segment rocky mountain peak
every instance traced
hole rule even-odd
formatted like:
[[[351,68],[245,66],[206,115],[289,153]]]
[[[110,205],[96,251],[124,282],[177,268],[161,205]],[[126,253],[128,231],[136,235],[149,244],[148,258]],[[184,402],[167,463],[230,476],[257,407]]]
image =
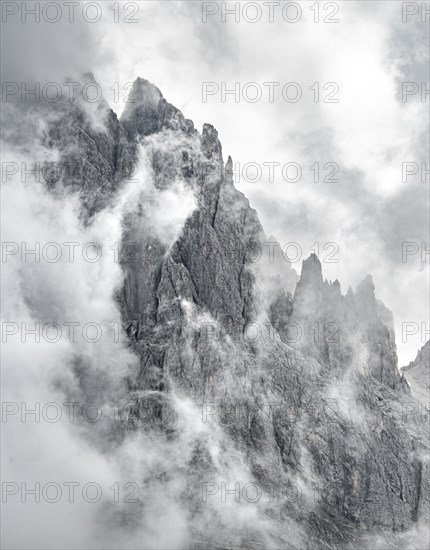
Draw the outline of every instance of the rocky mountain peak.
[[[288,548],[292,529],[296,535],[295,548],[319,549],[374,548],[363,541],[363,534],[396,533],[414,528],[429,511],[428,448],[420,426],[412,420],[412,429],[402,415],[403,402],[412,400],[406,383],[400,378],[390,312],[376,299],[372,278],[368,276],[346,298],[341,295],[340,282],[323,282],[322,264],[315,253],[303,261],[299,282],[272,234],[268,239],[250,202],[233,186],[231,156],[224,167],[218,130],[206,123],[200,135],[178,109],[166,101],[157,87],[143,79],[136,79],[136,103],[129,103],[120,121],[109,110],[103,133],[93,128],[80,113],[81,104],[51,125],[45,147],[56,147],[66,159],[72,155],[76,167],[90,170],[86,178],[65,178],[65,191],[78,192],[84,211],[91,215],[115,204],[133,164],[139,164],[137,141],[145,151],[149,167],[147,177],[153,179],[154,204],[147,208],[145,196],[138,194],[121,222],[122,242],[135,244],[139,253],[130,261],[126,254],[119,255],[123,278],[117,297],[127,347],[138,365],[125,380],[128,425],[111,437],[120,444],[136,431],[168,446],[169,459],[140,474],[145,484],[181,479],[177,500],[187,519],[183,547],[192,547],[196,538],[204,548],[243,548],[251,527],[258,547]],[[201,484],[210,480],[220,486],[238,464],[245,483],[256,480],[260,487],[300,487],[301,498],[297,503],[275,498],[257,510],[243,526],[226,520],[219,507],[203,506]],[[227,420],[219,414],[200,426],[201,413],[184,428],[174,423],[193,407],[201,412],[208,403],[220,412],[225,402],[241,413]],[[79,382],[86,387],[86,400],[98,402],[100,383],[88,373]],[[236,518],[234,508],[224,507],[229,517]],[[230,542],[224,546],[218,541],[225,533]],[[133,510],[134,517],[145,512],[144,508]],[[238,481],[230,476],[229,490]],[[206,511],[208,523],[200,521]]]
[[[134,82],[132,88],[132,96],[130,99],[130,105],[139,106],[145,105],[147,109],[157,109],[159,102],[163,97],[163,96],[159,88],[144,78],[138,77]]]
[[[366,297],[371,300],[375,298],[375,288],[372,277],[369,273],[358,285],[356,290],[356,294],[361,297],[365,298]]]
[[[195,131],[192,121],[185,119],[181,111],[166,101],[158,88],[147,80],[139,77],[135,81],[128,97],[126,107],[121,117],[121,121],[129,134],[130,138],[142,137],[157,133],[163,130],[178,130],[188,134],[193,134]]]
[[[96,84],[96,81],[94,73],[90,71],[86,71],[88,72],[83,73],[82,77],[83,82],[87,83],[88,82],[95,82]]]
[[[313,286],[315,287],[323,283],[322,266],[320,261],[316,254],[312,253],[307,259],[303,260],[302,264],[302,268],[299,285],[303,286]]]

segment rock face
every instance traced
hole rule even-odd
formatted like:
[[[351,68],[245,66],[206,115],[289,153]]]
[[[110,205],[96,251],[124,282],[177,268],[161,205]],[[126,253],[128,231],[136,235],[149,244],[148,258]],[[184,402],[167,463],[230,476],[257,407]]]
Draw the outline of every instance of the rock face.
[[[367,275],[354,292],[350,289],[346,296],[342,296],[340,284],[337,280],[332,283],[323,280],[321,263],[313,253],[303,264],[301,276],[296,288],[290,307],[280,307],[276,300],[271,305],[271,322],[278,331],[282,340],[308,355],[312,355],[320,362],[325,364],[336,375],[342,374],[350,367],[354,365],[360,369],[367,369],[369,374],[385,386],[409,392],[407,385],[398,371],[393,319],[390,311],[379,301],[375,298],[375,289],[371,276]],[[288,299],[281,295],[276,299],[283,301]]]
[[[132,175],[135,167],[135,146],[128,138],[126,130],[103,98],[93,102],[94,88],[99,89],[92,73],[86,73],[78,86],[70,84],[71,88],[54,102],[42,101],[35,103],[24,102],[17,107],[25,111],[23,118],[25,127],[19,124],[20,117],[14,125],[15,112],[17,105],[5,104],[6,128],[15,127],[13,132],[8,131],[7,139],[25,153],[29,153],[34,157],[34,148],[43,147],[45,151],[55,151],[59,156],[48,162],[42,154],[37,160],[41,165],[41,178],[53,192],[58,193],[64,191],[78,195],[82,206],[82,217],[87,219],[103,208],[110,204],[121,183]],[[35,147],[29,147],[29,137],[35,134],[39,141]]]
[[[278,252],[274,237],[267,238],[249,201],[233,186],[231,158],[224,164],[222,149],[215,127],[205,123],[201,135],[179,110],[166,102],[158,88],[140,78],[135,83],[133,98],[120,120],[105,105],[102,129],[93,128],[79,103],[64,111],[47,133],[45,146],[59,148],[65,161],[73,155],[80,165],[89,167],[91,178],[67,179],[71,191],[79,193],[86,223],[91,223],[91,216],[111,202],[134,166],[145,166],[144,187],[139,204],[125,219],[123,241],[135,245],[138,253],[132,262],[123,252],[124,285],[118,296],[128,343],[140,360],[140,368],[128,382],[131,405],[127,429],[149,432],[156,438],[167,438],[172,450],[172,475],[186,481],[179,496],[190,523],[182,547],[334,549],[376,547],[373,537],[394,537],[429,520],[428,450],[423,420],[406,408],[413,401],[408,384],[398,371],[392,315],[377,298],[370,275],[354,290],[342,295],[339,282],[324,282],[320,261],[314,254],[304,261],[300,278]],[[176,450],[184,437],[179,403],[189,399],[201,414],[195,421],[185,454],[179,456]],[[216,492],[227,481],[229,490],[252,482],[260,488],[274,488],[267,499],[233,495]],[[173,193],[177,210],[187,196],[187,215],[176,228],[174,211],[166,211],[166,201]],[[169,477],[160,465],[159,479]],[[202,488],[212,488],[202,499]],[[407,372],[420,368],[414,363]]]
[[[418,351],[416,359],[400,369],[410,385],[412,394],[417,401],[425,405],[428,410],[430,410],[429,401],[430,403],[430,340]]]

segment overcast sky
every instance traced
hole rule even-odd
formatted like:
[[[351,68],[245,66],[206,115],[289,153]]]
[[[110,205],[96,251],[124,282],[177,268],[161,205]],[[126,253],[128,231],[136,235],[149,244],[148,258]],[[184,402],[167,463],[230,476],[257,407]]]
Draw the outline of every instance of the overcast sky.
[[[429,261],[423,263],[420,251],[402,261],[402,242],[411,242],[410,251],[429,245],[429,174],[423,183],[421,173],[402,179],[402,163],[428,163],[428,119],[429,95],[420,95],[426,82],[429,87],[428,58],[429,26],[420,10],[422,2],[408,4],[408,15],[400,1],[351,1],[341,2],[260,3],[260,14],[254,3],[241,2],[237,15],[223,16],[223,4],[231,10],[235,3],[186,1],[138,2],[120,3],[116,12],[111,2],[82,2],[70,23],[67,6],[59,2],[61,14],[52,7],[44,15],[57,22],[36,21],[30,13],[21,22],[21,3],[3,2],[3,22],[2,53],[3,81],[22,82],[34,78],[42,84],[52,81],[62,83],[67,76],[77,78],[78,73],[92,70],[111,106],[120,115],[129,83],[139,75],[155,83],[166,97],[200,128],[205,121],[217,127],[226,160],[229,153],[240,169],[248,163],[257,163],[262,171],[258,181],[252,168],[236,183],[257,210],[267,234],[274,234],[282,246],[296,241],[303,253],[294,267],[300,272],[301,260],[310,254],[313,243],[319,243],[324,275],[331,280],[338,278],[344,293],[370,273],[374,279],[377,295],[394,312],[400,365],[410,362],[426,339],[420,323],[428,323]],[[299,164],[303,173],[298,181],[285,181],[281,167],[292,162]],[[202,89],[235,88],[235,82],[240,96],[215,94],[203,98]],[[402,344],[402,326],[404,322],[417,323],[418,333]],[[334,248],[325,243],[336,243],[338,264],[326,262]],[[408,88],[415,93],[402,99],[402,82],[415,82]],[[286,89],[290,102],[283,99],[282,88],[293,81],[297,84]],[[274,181],[270,181],[269,166],[262,163],[274,163]],[[337,164],[338,171],[330,181],[323,181]],[[286,175],[294,180],[293,166]],[[272,82],[273,98],[266,83]],[[293,102],[298,89],[302,97]],[[261,98],[253,101],[261,89]]]

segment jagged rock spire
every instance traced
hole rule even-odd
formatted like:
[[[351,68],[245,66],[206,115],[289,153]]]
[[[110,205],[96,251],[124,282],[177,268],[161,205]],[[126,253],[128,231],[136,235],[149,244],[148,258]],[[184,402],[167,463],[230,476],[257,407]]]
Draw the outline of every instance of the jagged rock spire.
[[[158,88],[147,80],[139,77],[134,82],[127,106],[121,118],[121,121],[132,139],[138,136],[144,137],[156,133],[165,129],[180,130],[188,134],[196,133],[192,122],[184,117],[181,111],[166,101]]]

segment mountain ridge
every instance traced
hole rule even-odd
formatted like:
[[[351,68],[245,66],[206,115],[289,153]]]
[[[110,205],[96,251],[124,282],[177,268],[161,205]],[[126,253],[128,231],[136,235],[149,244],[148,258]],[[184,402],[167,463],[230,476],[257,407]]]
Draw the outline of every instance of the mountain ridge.
[[[231,173],[231,157],[224,163],[219,135],[213,126],[205,123],[201,133],[146,80],[137,78],[137,104],[129,103],[120,121],[111,109],[103,109],[103,131],[79,104],[56,106],[58,118],[49,121],[42,147],[58,150],[63,163],[73,165],[73,172],[47,186],[51,193],[59,189],[80,196],[83,223],[90,226],[95,216],[114,202],[124,183],[137,173],[143,187],[134,209],[124,217],[122,242],[138,244],[139,253],[133,262],[120,255],[124,279],[117,297],[128,346],[139,359],[139,369],[126,380],[130,402],[126,426],[118,437],[118,445],[133,432],[143,432],[171,444],[172,465],[161,464],[152,474],[161,479],[182,478],[185,485],[177,498],[187,511],[188,522],[183,544],[220,548],[239,548],[246,544],[250,530],[253,540],[267,548],[318,549],[358,548],[370,536],[392,536],[415,528],[427,519],[429,511],[428,451],[422,419],[405,413],[405,405],[413,401],[408,383],[399,372],[391,313],[375,296],[373,280],[367,275],[354,292],[342,295],[339,281],[324,282],[321,263],[315,254],[303,261],[300,278],[278,252],[272,260],[266,249],[273,237],[267,238],[256,213],[244,195],[235,189]],[[231,484],[252,482],[264,486],[300,487],[301,498],[256,504],[247,517],[242,504],[235,508],[213,499],[201,500],[202,489],[208,482],[221,486],[225,480]],[[193,419],[192,436],[181,425],[188,400],[211,421]],[[242,411],[223,420],[218,413],[225,407]],[[78,386],[89,383],[77,372]],[[98,400],[97,388],[90,385],[93,399]],[[187,197],[187,208],[181,209],[183,196]]]

